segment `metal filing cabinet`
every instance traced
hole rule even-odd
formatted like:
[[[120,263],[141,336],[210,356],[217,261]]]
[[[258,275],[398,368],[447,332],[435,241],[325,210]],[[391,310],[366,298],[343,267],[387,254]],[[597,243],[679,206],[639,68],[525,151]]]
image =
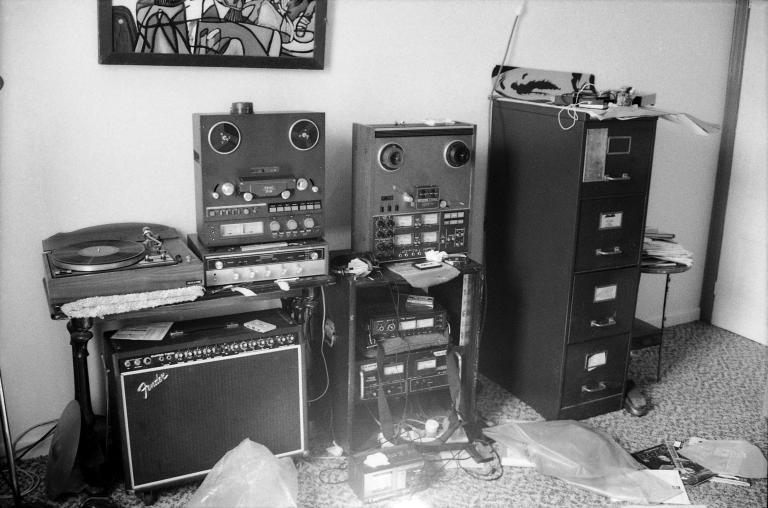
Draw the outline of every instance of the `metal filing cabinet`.
[[[485,231],[485,263],[488,276],[487,312],[480,352],[480,372],[505,387],[548,419],[579,419],[621,409],[640,272],[639,268],[657,119],[597,120],[580,111],[575,121],[562,112],[561,108],[498,98],[493,102]]]

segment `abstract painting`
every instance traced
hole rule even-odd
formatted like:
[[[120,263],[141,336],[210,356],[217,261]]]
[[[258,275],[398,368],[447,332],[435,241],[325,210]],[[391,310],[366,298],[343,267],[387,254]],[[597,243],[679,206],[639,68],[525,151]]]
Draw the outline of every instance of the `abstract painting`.
[[[99,26],[99,62],[106,64],[181,65],[199,66],[268,67],[322,69],[323,63],[327,0],[99,0],[98,8]]]

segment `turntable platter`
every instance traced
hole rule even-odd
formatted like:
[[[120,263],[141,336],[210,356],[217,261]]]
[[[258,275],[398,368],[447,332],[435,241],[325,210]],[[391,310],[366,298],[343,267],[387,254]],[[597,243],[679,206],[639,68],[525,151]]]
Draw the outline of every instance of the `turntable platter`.
[[[92,240],[69,245],[51,252],[51,260],[56,267],[76,271],[92,272],[115,269],[135,264],[145,255],[145,249],[142,243],[120,240]]]

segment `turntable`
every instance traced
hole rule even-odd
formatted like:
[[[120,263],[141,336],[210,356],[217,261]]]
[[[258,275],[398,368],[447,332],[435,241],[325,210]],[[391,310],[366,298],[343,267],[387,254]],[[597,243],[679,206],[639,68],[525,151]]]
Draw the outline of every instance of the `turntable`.
[[[202,263],[189,249],[174,228],[156,224],[132,223],[120,223],[96,226],[54,235],[43,241],[44,282],[49,305],[55,315],[62,304],[87,297],[134,293],[176,288],[202,284],[203,272]]]

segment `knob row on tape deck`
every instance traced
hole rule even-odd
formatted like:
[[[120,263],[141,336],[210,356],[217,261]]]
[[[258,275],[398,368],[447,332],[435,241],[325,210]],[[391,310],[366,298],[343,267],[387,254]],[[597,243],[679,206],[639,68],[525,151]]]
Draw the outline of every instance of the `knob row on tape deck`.
[[[218,238],[222,240],[243,242],[245,238],[250,239],[248,243],[271,242],[309,238],[314,238],[322,233],[322,205],[320,201],[313,201],[281,205],[268,205],[264,204],[223,207],[208,207],[205,214],[210,220],[207,225],[206,233],[202,238]],[[226,222],[217,223],[212,220],[217,217],[227,219]],[[265,219],[258,219],[263,215]]]

